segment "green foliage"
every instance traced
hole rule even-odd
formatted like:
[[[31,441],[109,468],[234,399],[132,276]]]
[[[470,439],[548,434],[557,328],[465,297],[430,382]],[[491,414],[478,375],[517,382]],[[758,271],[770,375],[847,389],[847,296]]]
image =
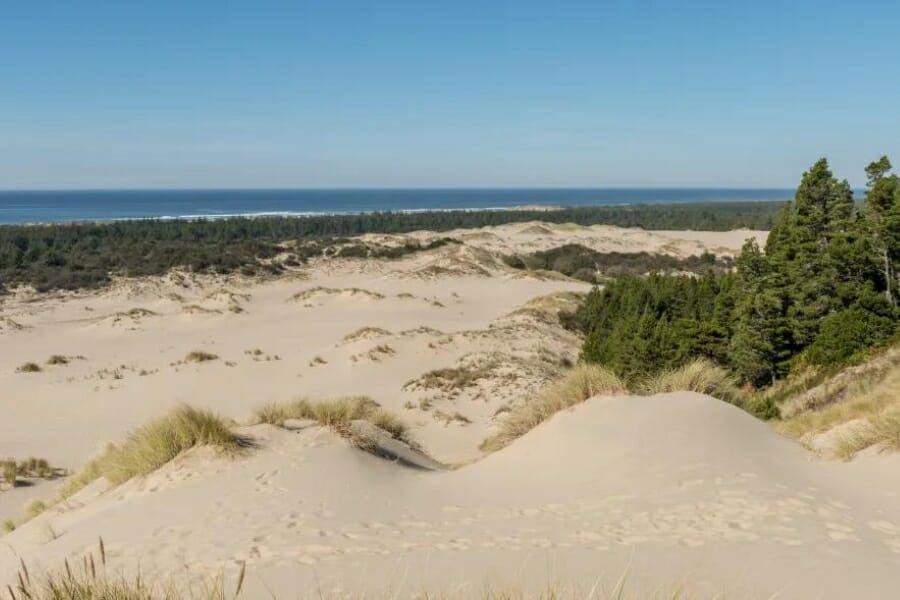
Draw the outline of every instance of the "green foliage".
[[[414,213],[382,213],[307,217],[243,218],[208,220],[144,220],[98,223],[0,226],[0,291],[13,285],[30,284],[40,291],[99,287],[108,283],[112,275],[137,276],[162,274],[176,267],[196,272],[261,274],[278,271],[283,267],[269,260],[287,249],[283,242],[298,241],[294,253],[283,264],[295,265],[310,257],[338,253],[343,256],[380,256],[391,258],[451,242],[440,239],[428,245],[411,244],[391,248],[347,243],[346,237],[369,233],[406,233],[418,230],[443,231],[537,220],[585,225],[604,224],[652,229],[687,229],[728,230],[740,227],[768,230],[783,202],[691,203],[687,204],[583,207],[539,212],[524,210],[498,211],[449,211]]]
[[[822,321],[819,333],[814,342],[806,349],[805,358],[813,365],[827,365],[844,363],[861,351],[884,342],[890,337],[896,328],[896,320],[875,313],[858,306],[831,315]]]
[[[890,162],[885,157],[868,166],[869,188],[863,210],[856,209],[848,182],[836,180],[824,158],[813,165],[803,176],[794,200],[781,211],[774,223],[764,251],[748,239],[732,273],[708,273],[700,277],[655,275],[645,278],[625,277],[591,293],[574,315],[567,316],[563,323],[584,333],[583,359],[608,365],[629,382],[688,364],[691,359],[706,358],[731,369],[743,383],[762,388],[785,376],[798,361],[826,368],[848,363],[869,348],[884,343],[895,333],[900,315],[896,307],[897,282],[893,263],[900,254],[900,185],[896,176],[889,174]],[[778,410],[770,396],[753,395],[745,408],[764,417],[776,416]]]
[[[582,356],[586,361],[605,364],[631,385],[646,376],[677,367],[694,357],[705,357],[720,363],[726,352],[730,329],[730,292],[733,287],[733,275],[710,273],[700,277],[653,275],[646,277],[627,276],[614,281],[601,290],[594,290],[573,316],[567,319],[567,324],[581,330],[586,336]]]
[[[523,256],[508,256],[503,259],[511,267],[519,269],[556,271],[571,277],[594,283],[598,275],[613,276],[628,274],[640,275],[650,272],[666,272],[673,271],[697,273],[703,273],[709,270],[723,271],[731,267],[732,263],[729,257],[718,258],[710,253],[683,258],[668,255],[643,252],[624,253],[620,252],[602,252],[577,244],[569,244]]]

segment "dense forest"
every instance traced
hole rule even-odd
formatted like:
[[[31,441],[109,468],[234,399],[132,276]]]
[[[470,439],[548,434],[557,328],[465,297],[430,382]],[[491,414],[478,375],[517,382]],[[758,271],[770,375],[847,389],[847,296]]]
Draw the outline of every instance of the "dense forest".
[[[516,269],[556,271],[565,275],[591,283],[598,283],[624,275],[645,274],[649,272],[676,272],[702,274],[710,270],[717,271],[729,270],[733,265],[733,260],[729,257],[718,257],[708,252],[698,256],[682,257],[646,252],[602,252],[577,244],[569,244],[558,247],[523,255],[509,255],[503,257],[506,264]]]
[[[669,275],[624,276],[592,292],[576,313],[567,317],[567,325],[585,333],[583,359],[609,365],[627,379],[636,379],[703,356],[730,368],[744,383],[761,388],[781,378],[800,365],[829,366],[847,364],[872,347],[886,342],[895,334],[900,316],[897,306],[898,281],[896,265],[900,257],[900,182],[886,157],[867,166],[868,185],[864,205],[856,206],[848,182],[836,180],[824,158],[813,165],[803,176],[793,201],[779,213],[763,250],[752,239],[745,244],[732,272],[710,272],[698,277]]]
[[[444,231],[535,220],[586,225],[601,224],[658,229],[730,230],[736,228],[770,229],[784,202],[739,202],[723,203],[579,207],[556,210],[439,211],[416,213],[387,213],[281,218],[242,218],[211,220],[143,220],[100,223],[0,226],[0,291],[21,284],[32,285],[40,291],[103,286],[112,275],[138,276],[162,274],[177,266],[199,272],[229,273],[239,271],[252,274],[261,270],[277,270],[278,266],[266,261],[281,251],[280,244],[295,240],[304,248],[315,250],[344,237],[368,233],[405,233],[417,230]]]

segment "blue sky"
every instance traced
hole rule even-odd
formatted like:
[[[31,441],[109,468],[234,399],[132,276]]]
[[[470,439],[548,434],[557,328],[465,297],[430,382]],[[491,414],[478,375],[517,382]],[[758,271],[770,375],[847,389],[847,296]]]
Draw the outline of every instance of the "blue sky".
[[[829,157],[837,174],[861,185],[865,163],[887,152],[900,165],[900,3],[884,1],[655,1],[398,1],[236,2],[199,0],[170,2],[0,0],[0,189],[182,187],[438,187],[794,186],[803,170],[821,155]]]

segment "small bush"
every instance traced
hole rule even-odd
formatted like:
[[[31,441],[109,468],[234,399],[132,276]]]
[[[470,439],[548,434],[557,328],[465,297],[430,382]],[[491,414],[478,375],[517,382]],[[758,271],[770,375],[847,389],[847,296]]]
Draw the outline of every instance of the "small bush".
[[[216,360],[220,357],[219,356],[208,352],[203,351],[195,350],[186,355],[185,360],[187,362],[204,362]]]
[[[66,365],[69,363],[69,359],[65,356],[56,354],[50,356],[46,363],[48,365]]]
[[[2,524],[2,528],[6,533],[10,533],[16,529],[16,523],[11,519],[5,519]]]
[[[493,452],[506,446],[558,412],[579,404],[594,396],[605,394],[620,394],[626,391],[625,386],[617,376],[607,368],[596,365],[582,364],[570,371],[560,380],[551,386],[535,399],[511,410],[501,423],[499,432],[483,441],[480,447],[483,451]]]
[[[741,390],[737,387],[734,377],[723,368],[706,359],[697,359],[679,368],[661,373],[646,380],[641,387],[643,391],[650,394],[683,391],[692,391],[709,395],[734,404],[742,404],[744,398]]]
[[[16,371],[20,373],[34,373],[42,371],[41,367],[36,363],[32,362],[27,362],[17,367]]]
[[[827,317],[822,321],[818,336],[805,352],[805,356],[810,363],[816,365],[830,365],[845,362],[856,354],[888,339],[895,329],[895,324],[892,319],[874,313],[859,307],[855,307]]]

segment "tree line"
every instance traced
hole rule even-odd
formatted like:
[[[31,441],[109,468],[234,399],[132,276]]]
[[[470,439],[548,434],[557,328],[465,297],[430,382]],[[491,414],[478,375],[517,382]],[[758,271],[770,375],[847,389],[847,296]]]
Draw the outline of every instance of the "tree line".
[[[554,210],[440,211],[417,213],[386,213],[301,217],[243,218],[207,220],[142,220],[99,223],[0,226],[0,292],[19,284],[31,285],[40,290],[91,288],[106,285],[112,275],[135,276],[162,274],[175,267],[206,273],[256,272],[278,270],[279,266],[268,260],[281,252],[283,242],[296,241],[305,247],[326,245],[331,240],[368,233],[406,233],[418,230],[444,231],[538,220],[585,225],[603,224],[651,229],[689,229],[728,230],[736,228],[769,229],[784,202],[734,202],[655,205],[577,207]]]
[[[582,354],[585,360],[607,364],[628,380],[677,366],[693,358],[706,357],[730,368],[744,383],[761,388],[783,377],[800,364],[827,366],[846,364],[895,335],[900,314],[896,303],[900,286],[896,266],[900,256],[900,184],[886,156],[866,167],[868,180],[864,204],[857,206],[848,182],[834,177],[825,158],[817,162],[803,175],[793,201],[783,208],[776,218],[764,248],[748,239],[732,272],[708,272],[698,277],[670,275],[626,276],[591,292],[575,314],[567,316],[566,323],[586,335]]]

